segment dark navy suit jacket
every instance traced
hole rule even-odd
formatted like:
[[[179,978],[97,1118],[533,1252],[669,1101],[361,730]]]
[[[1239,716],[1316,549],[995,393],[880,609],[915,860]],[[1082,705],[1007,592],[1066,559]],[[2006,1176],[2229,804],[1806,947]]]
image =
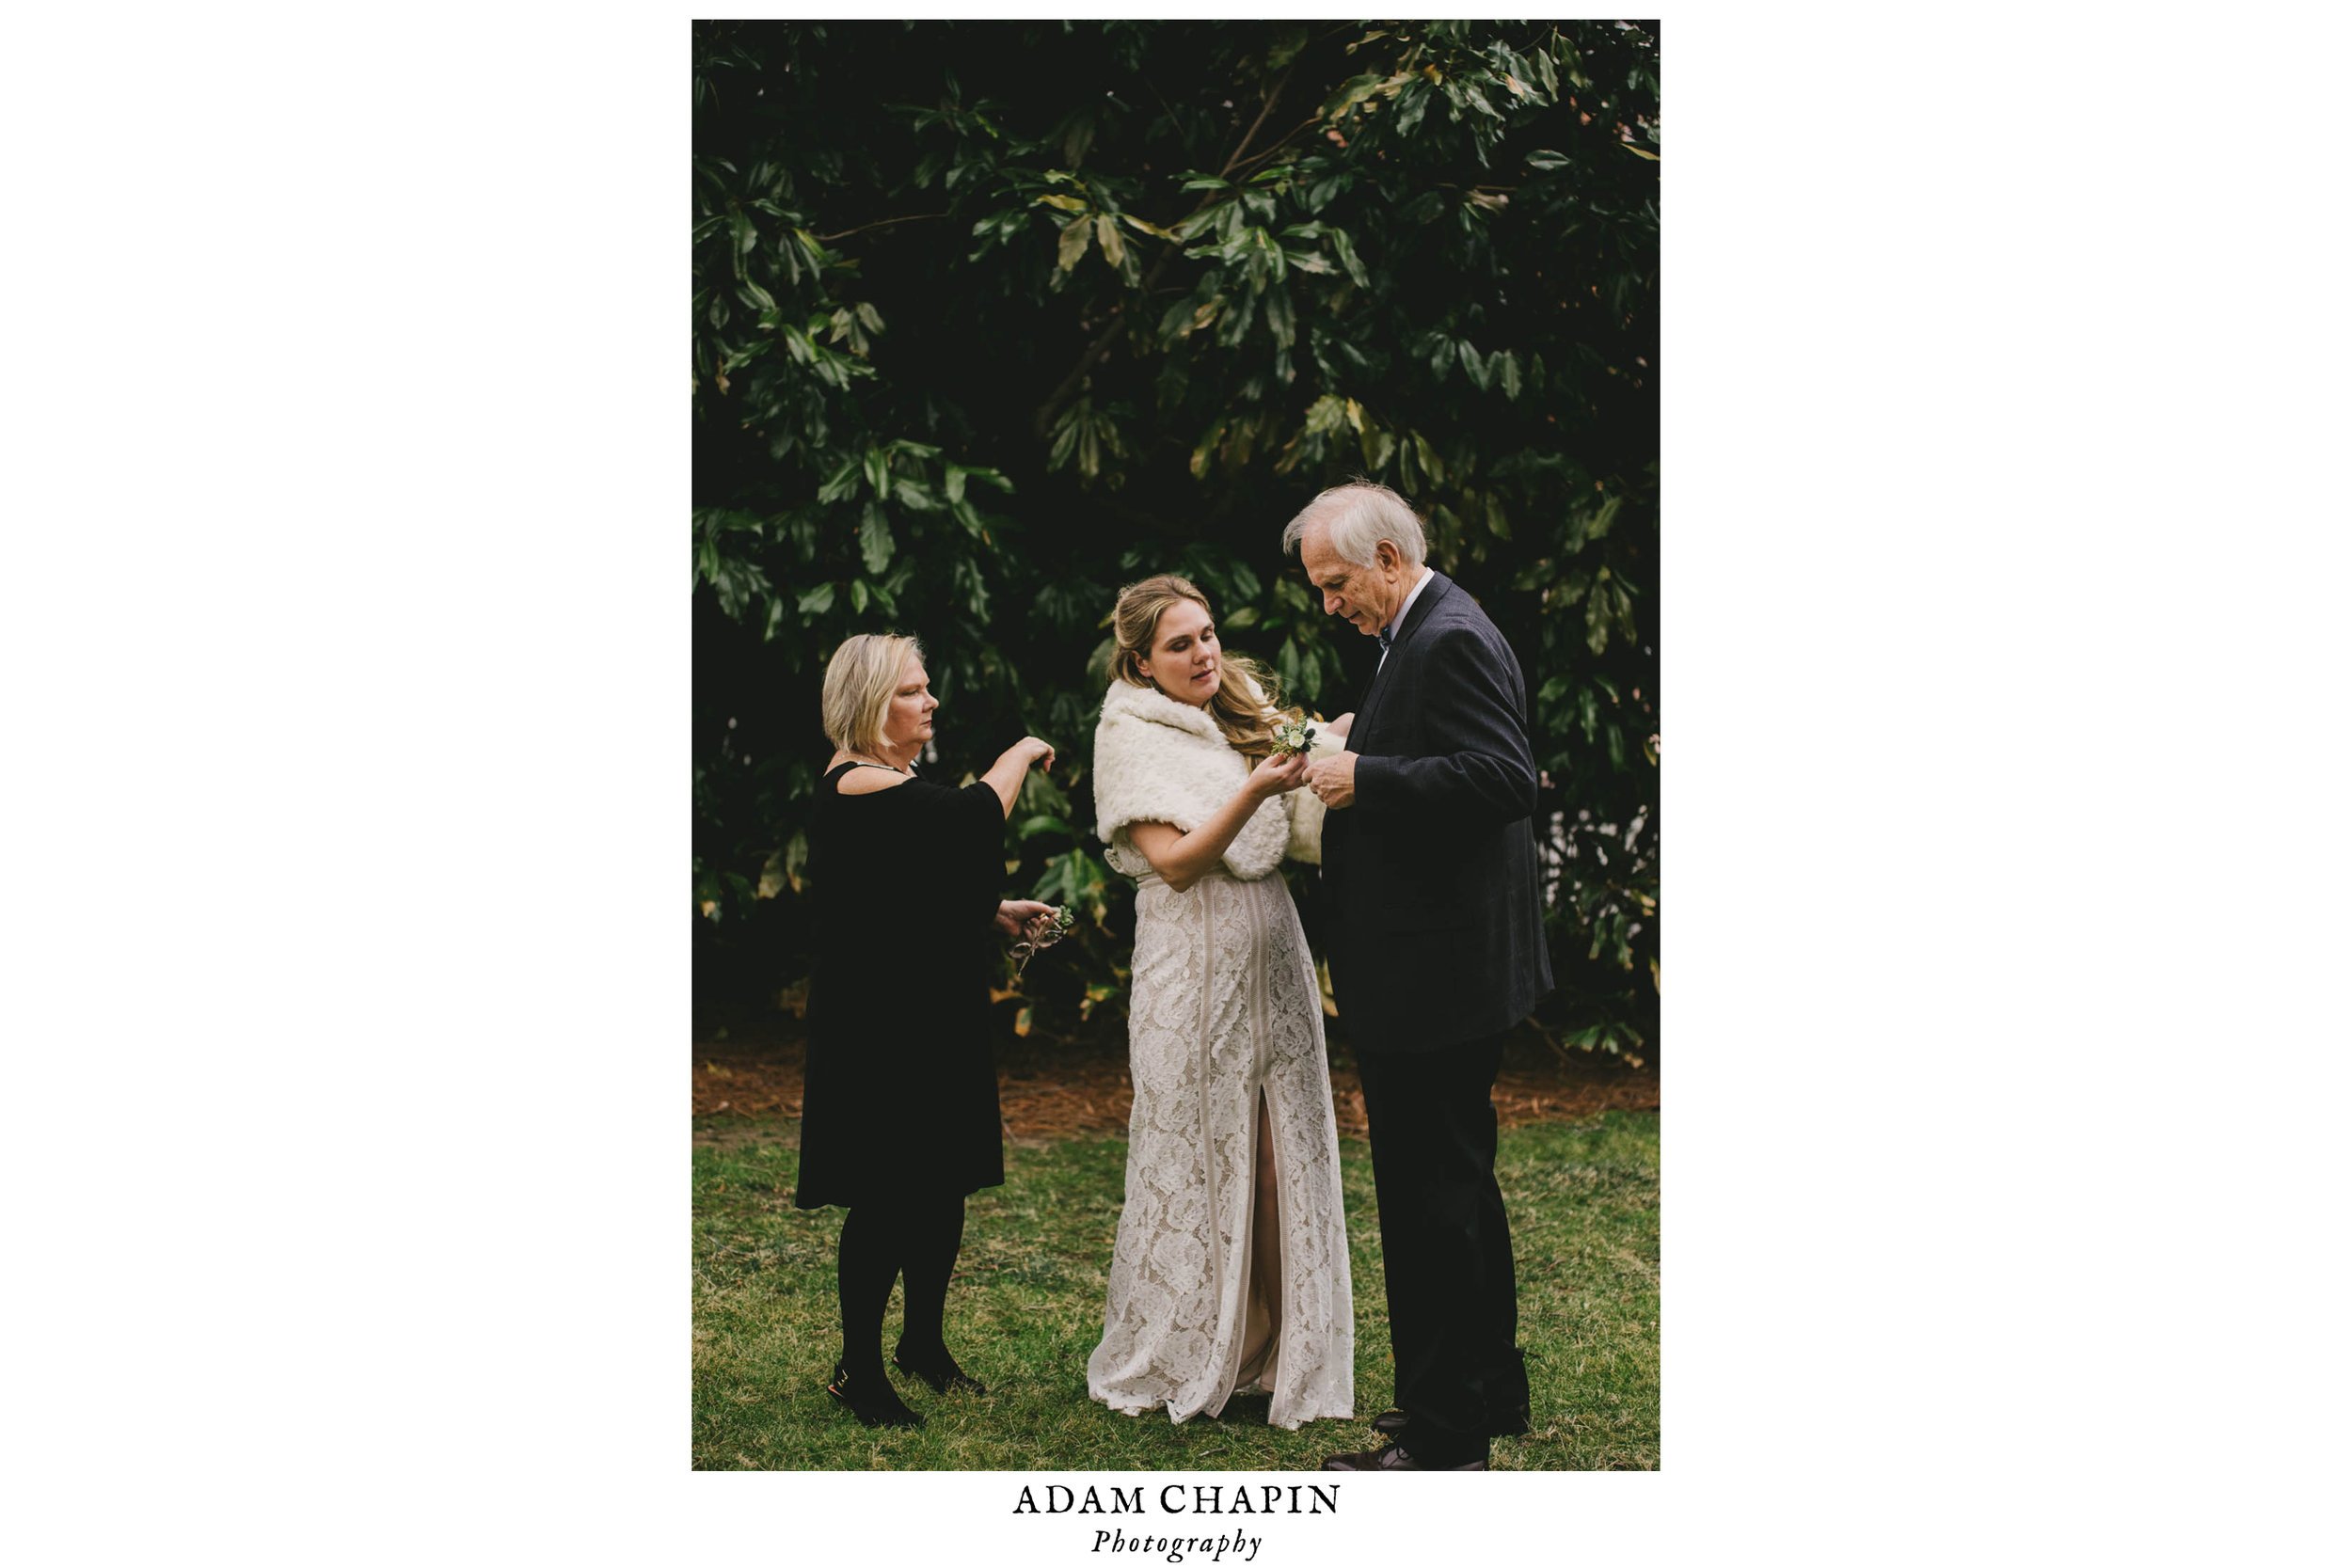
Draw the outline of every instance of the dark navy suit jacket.
[[[1326,814],[1322,853],[1335,1003],[1357,1049],[1385,1055],[1422,1053],[1495,1034],[1522,1020],[1554,986],[1544,932],[1532,819],[1539,784],[1529,736],[1527,693],[1518,662],[1498,628],[1468,594],[1443,574],[1432,573],[1359,704],[1346,745],[1357,753],[1354,805]]]

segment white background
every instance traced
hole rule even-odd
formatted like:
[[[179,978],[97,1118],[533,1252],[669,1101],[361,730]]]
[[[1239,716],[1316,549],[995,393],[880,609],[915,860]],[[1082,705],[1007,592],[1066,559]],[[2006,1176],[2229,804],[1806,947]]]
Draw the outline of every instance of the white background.
[[[1086,1561],[1096,1521],[1013,1518],[1020,1476],[723,1476],[688,1473],[688,776],[687,13],[461,8],[50,9],[10,21],[0,67],[10,224],[1,634],[7,708],[8,1528],[29,1561]],[[2344,1460],[2342,948],[2345,359],[2339,33],[2296,11],[1707,8],[1665,12],[1667,1118],[1662,1473],[1347,1481],[1341,1516],[1245,1522],[1279,1566],[1515,1553],[1566,1562],[2293,1561],[2344,1546],[2320,1500]]]

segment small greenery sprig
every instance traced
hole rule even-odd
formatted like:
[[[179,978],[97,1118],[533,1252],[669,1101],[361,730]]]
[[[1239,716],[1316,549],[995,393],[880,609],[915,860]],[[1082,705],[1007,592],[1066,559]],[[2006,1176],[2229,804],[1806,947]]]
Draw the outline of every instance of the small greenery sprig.
[[[1074,913],[1064,905],[1033,919],[1024,938],[1012,945],[1010,952],[1015,961],[1014,978],[1017,982],[1030,957],[1065,938],[1075,927]]]

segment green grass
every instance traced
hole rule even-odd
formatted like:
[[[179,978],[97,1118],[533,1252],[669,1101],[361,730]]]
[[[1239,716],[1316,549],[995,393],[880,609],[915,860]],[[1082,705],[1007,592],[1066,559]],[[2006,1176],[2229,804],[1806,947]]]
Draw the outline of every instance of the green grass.
[[[894,1372],[903,1398],[930,1418],[919,1432],[867,1432],[821,1391],[838,1348],[834,1257],[841,1211],[795,1211],[796,1123],[713,1117],[698,1124],[694,1154],[693,1465],[707,1469],[1311,1470],[1327,1453],[1377,1446],[1367,1422],[1393,1394],[1368,1147],[1358,1140],[1341,1145],[1357,1315],[1356,1421],[1312,1421],[1292,1433],[1263,1424],[1264,1398],[1177,1426],[1159,1414],[1128,1418],[1088,1400],[1083,1368],[1101,1330],[1104,1284],[1120,1201],[1125,1142],[1089,1139],[1008,1151],[1008,1183],[974,1196],[947,1310],[948,1339],[966,1367],[993,1387],[989,1397],[943,1396]],[[1594,1123],[1525,1126],[1503,1133],[1497,1170],[1512,1219],[1519,1284],[1520,1338],[1529,1357],[1534,1430],[1494,1445],[1493,1465],[1506,1469],[1645,1469],[1659,1465],[1659,1117],[1613,1111]],[[898,1331],[895,1295],[882,1347]]]

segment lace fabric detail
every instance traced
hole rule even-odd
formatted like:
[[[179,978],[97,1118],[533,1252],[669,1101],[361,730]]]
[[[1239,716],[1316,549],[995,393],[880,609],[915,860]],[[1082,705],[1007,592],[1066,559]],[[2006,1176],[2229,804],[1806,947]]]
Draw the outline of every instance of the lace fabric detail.
[[[1138,889],[1130,1029],[1134,1098],[1124,1197],[1111,1264],[1104,1336],[1087,1363],[1089,1397],[1130,1416],[1165,1406],[1173,1422],[1221,1410],[1234,1389],[1244,1341],[1254,1198],[1257,1102],[1263,1092],[1274,1148],[1281,1248],[1279,1334],[1256,1384],[1272,1391],[1268,1420],[1282,1427],[1353,1415],[1353,1314],[1336,1135],[1318,990],[1299,919],[1280,877],[1248,881],[1214,873],[1180,894],[1153,878]]]

